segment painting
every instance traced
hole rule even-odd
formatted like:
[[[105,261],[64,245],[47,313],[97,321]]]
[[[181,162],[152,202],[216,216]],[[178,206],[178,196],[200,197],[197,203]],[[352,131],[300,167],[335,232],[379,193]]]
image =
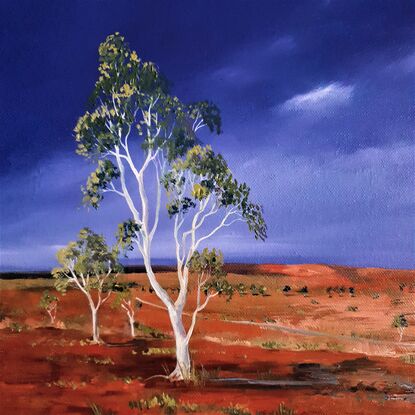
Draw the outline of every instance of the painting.
[[[414,227],[415,178],[414,115],[415,79],[415,3],[405,0],[280,0],[61,0],[2,0],[0,6],[1,95],[0,362],[0,410],[1,414],[62,415],[218,414],[239,415],[415,415],[415,250]]]

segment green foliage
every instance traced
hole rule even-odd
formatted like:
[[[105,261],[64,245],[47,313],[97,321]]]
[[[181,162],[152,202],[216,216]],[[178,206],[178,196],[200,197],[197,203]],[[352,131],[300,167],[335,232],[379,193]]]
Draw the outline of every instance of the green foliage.
[[[143,333],[143,334],[148,335],[154,338],[159,339],[168,339],[171,337],[160,331],[155,328],[138,323],[135,323],[135,328]]]
[[[269,294],[267,294],[267,289],[264,285],[260,285],[258,288],[258,293],[262,296],[269,296]]]
[[[239,283],[236,287],[236,289],[238,292],[240,296],[245,296],[247,293],[247,288],[244,283]]]
[[[99,47],[99,58],[100,64],[98,70],[100,74],[92,94],[91,103],[94,108],[91,112],[87,111],[79,120],[75,128],[75,137],[78,144],[78,154],[88,157],[100,156],[120,144],[120,139],[135,125],[140,133],[141,125],[136,118],[137,109],[147,109],[150,102],[160,94],[166,99],[167,85],[154,63],[141,61],[136,52],[131,50],[123,37],[117,33],[108,37]]]
[[[83,359],[78,360],[82,363],[93,363],[99,365],[115,365],[115,364],[111,357],[98,358],[98,357],[91,356],[87,356]]]
[[[408,354],[410,355],[404,355],[399,358],[404,362],[404,363],[409,364],[415,365],[415,355]]]
[[[249,415],[251,414],[249,410],[248,410],[244,407],[238,404],[234,405],[230,405],[229,407],[223,408],[222,407],[222,412],[227,415]]]
[[[190,198],[188,197],[184,197],[182,198],[173,200],[166,205],[167,211],[170,218],[171,218],[177,214],[183,212],[181,213],[185,213],[191,208],[192,208],[196,207],[196,203]]]
[[[260,295],[259,294],[259,289],[255,284],[251,284],[250,288],[251,294],[251,295],[256,296]]]
[[[134,240],[138,235],[142,227],[132,219],[130,219],[118,225],[118,229],[116,237],[119,245],[125,252],[133,250],[133,244],[132,246]]]
[[[175,353],[175,348],[160,348],[150,347],[149,349],[142,352],[142,355],[150,356],[155,355],[174,355]]]
[[[193,254],[188,264],[190,272],[198,274],[201,279],[207,279],[203,286],[206,295],[211,291],[216,292],[220,295],[224,294],[227,298],[228,301],[233,297],[234,289],[230,283],[226,280],[226,273],[223,268],[224,262],[223,253],[219,250],[213,249],[210,251],[206,248],[201,252],[196,250]]]
[[[126,289],[127,290],[118,291],[117,289],[116,293],[115,298],[111,305],[111,308],[119,308],[124,301],[127,301],[131,299],[131,294],[130,290]]]
[[[208,127],[211,132],[215,132],[220,135],[221,131],[221,119],[220,112],[217,106],[207,101],[202,101],[189,105],[190,118],[195,119],[200,114],[204,122]]]
[[[51,382],[47,382],[46,384],[49,388],[50,387],[54,386],[63,389],[68,389],[77,390],[78,388],[82,388],[86,386],[86,382],[75,382],[75,381],[59,379],[59,380]],[[107,414],[103,413],[101,412],[102,415],[107,415]],[[110,414],[112,413],[108,413],[108,415],[112,415]]]
[[[170,217],[181,213],[185,213],[192,208],[196,207],[197,203],[213,195],[218,208],[229,208],[234,207],[239,213],[242,220],[247,223],[249,230],[254,233],[255,238],[265,240],[267,228],[264,220],[261,206],[253,203],[249,200],[250,188],[244,183],[239,183],[233,176],[224,158],[219,154],[214,153],[210,146],[195,145],[187,151],[184,157],[178,158],[173,162],[171,170],[163,177],[162,182],[170,198],[167,208]],[[193,184],[189,189],[187,183],[191,176]]]
[[[123,283],[115,282],[111,288],[112,291],[116,293],[115,298],[111,305],[111,308],[119,308],[123,302],[130,302],[135,305],[136,308],[142,308],[142,303],[137,300],[135,302],[133,293],[131,289],[138,286],[138,284],[133,282]]]
[[[99,77],[95,84],[90,101],[90,110],[80,117],[74,129],[75,139],[78,144],[77,153],[88,158],[96,159],[105,157],[122,145],[122,140],[133,131],[137,133],[144,151],[157,148],[164,150],[169,161],[182,156],[198,142],[193,125],[201,123],[219,134],[221,129],[221,121],[219,109],[213,104],[206,101],[197,102],[187,105],[169,93],[168,83],[154,63],[143,61],[118,32],[107,37],[99,47]],[[108,165],[104,172],[98,169],[103,177],[97,179],[97,171],[91,175],[86,187],[84,201],[96,207],[102,198],[102,191],[110,182],[118,177],[118,171]]]
[[[277,350],[281,348],[281,345],[278,343],[274,341],[267,341],[262,343],[262,347],[266,349],[273,350]]]
[[[28,329],[28,326],[24,324],[21,324],[17,322],[13,322],[8,325],[10,326],[8,326],[11,331],[15,333],[19,333],[23,331]]]
[[[38,305],[40,309],[46,310],[50,308],[53,304],[58,302],[59,300],[56,296],[50,293],[49,290],[45,290],[42,295],[41,297]]]
[[[400,314],[395,316],[392,323],[392,327],[397,328],[405,328],[409,326],[408,322],[404,314]]]
[[[234,293],[234,289],[233,287],[225,278],[221,277],[222,278],[215,278],[208,282],[204,285],[205,291],[206,294],[209,291],[218,292],[220,296],[221,295],[222,295],[226,296],[226,300],[229,302],[231,300]]]
[[[90,205],[94,208],[97,209],[101,200],[103,199],[103,191],[108,188],[109,184],[115,179],[119,177],[120,173],[118,169],[111,161],[107,160],[98,160],[98,166],[96,170],[92,172],[87,181],[86,187],[80,187],[84,195],[83,200],[84,205]]]
[[[184,412],[189,413],[194,413],[200,411],[200,407],[198,404],[186,402],[187,403],[181,403],[180,407],[182,408]]]
[[[146,410],[159,407],[163,409],[164,413],[168,415],[176,413],[178,405],[175,399],[166,393],[156,394],[152,398],[146,399],[140,399],[136,401],[129,401],[129,408],[131,409]]]
[[[59,291],[64,293],[69,284],[75,284],[69,278],[75,276],[79,279],[81,275],[85,278],[89,277],[83,288],[88,291],[99,288],[100,278],[103,274],[111,273],[106,285],[101,287],[103,291],[111,288],[116,273],[120,272],[122,268],[118,261],[118,250],[109,248],[106,243],[104,237],[93,232],[87,228],[83,228],[79,233],[77,241],[68,243],[68,245],[58,251],[57,258],[62,267],[52,269],[52,274],[55,279],[55,288]]]
[[[317,343],[308,343],[304,342],[302,343],[296,343],[295,348],[298,350],[302,350],[313,351],[318,350],[320,349],[320,345]]]
[[[217,277],[222,277],[226,275],[226,274],[223,268],[224,264],[224,260],[222,252],[220,250],[212,249],[210,252],[208,248],[206,248],[201,252],[196,250],[193,254],[189,262],[189,271],[199,274],[205,274],[206,276]]]
[[[342,352],[344,350],[344,346],[342,344],[331,342],[327,342],[326,345],[328,349],[328,350],[336,352]]]

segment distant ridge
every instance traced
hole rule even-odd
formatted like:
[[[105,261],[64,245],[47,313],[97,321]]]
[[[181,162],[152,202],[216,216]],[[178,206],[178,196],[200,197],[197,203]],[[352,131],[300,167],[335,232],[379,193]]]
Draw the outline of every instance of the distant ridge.
[[[31,279],[48,278],[52,278],[51,271],[44,270],[34,271],[30,271],[24,270],[22,271],[14,271],[0,272],[0,279]],[[241,274],[256,273],[255,271],[258,266],[259,265],[253,264],[230,263],[225,265],[226,271]],[[137,273],[145,273],[145,265],[125,265],[124,268],[124,273],[128,274]],[[152,267],[155,272],[174,272],[176,269],[176,267],[172,265],[155,265]]]
[[[415,282],[415,270],[391,269],[376,267],[355,267],[320,264],[274,264],[268,263],[260,264],[238,263],[227,263],[224,268],[229,273],[244,275],[259,275],[301,277],[305,277],[313,279],[323,277],[328,282],[332,277],[335,280],[342,279],[346,282],[361,281],[365,279],[369,280],[375,277],[403,277],[403,279],[411,278]],[[50,278],[52,278],[51,271],[20,271],[0,272],[0,280]],[[126,265],[124,268],[124,274],[145,273],[145,269],[144,265]],[[154,265],[153,270],[158,273],[163,272],[174,272],[177,268],[172,265]]]
[[[42,271],[20,271],[0,272],[0,279],[29,279],[48,278],[52,278],[51,271],[44,270]],[[130,274],[131,273],[144,273],[145,269],[144,265],[136,265],[132,266],[124,266],[124,273]],[[161,265],[155,265],[152,269],[156,272],[170,272],[175,271],[175,267],[171,266]]]

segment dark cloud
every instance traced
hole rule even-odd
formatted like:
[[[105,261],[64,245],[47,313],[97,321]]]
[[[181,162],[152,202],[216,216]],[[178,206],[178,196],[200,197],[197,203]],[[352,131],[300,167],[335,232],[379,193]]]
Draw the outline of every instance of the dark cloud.
[[[121,31],[142,57],[155,61],[172,82],[174,91],[186,100],[209,98],[222,108],[224,135],[212,141],[229,159],[238,176],[248,181],[258,200],[264,205],[271,236],[263,246],[249,238],[243,227],[223,232],[215,241],[230,258],[259,261],[321,261],[351,264],[411,267],[415,265],[412,229],[414,218],[414,135],[415,57],[414,3],[406,1],[246,1],[105,1],[62,1],[2,1],[0,7],[1,24],[0,49],[3,63],[0,68],[0,115],[2,127],[0,176],[1,192],[1,264],[2,268],[50,266],[57,247],[75,236],[80,227],[88,225],[109,235],[128,212],[118,200],[109,197],[100,212],[87,211],[81,207],[79,187],[92,167],[74,155],[72,128],[83,109],[96,76],[97,46],[110,32]],[[154,255],[160,258],[169,258],[169,221],[165,218]]]

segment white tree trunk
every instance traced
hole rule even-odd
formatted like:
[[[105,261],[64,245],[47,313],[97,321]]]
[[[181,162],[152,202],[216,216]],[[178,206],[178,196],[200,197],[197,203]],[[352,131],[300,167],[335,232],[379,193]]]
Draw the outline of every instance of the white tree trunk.
[[[98,308],[96,308],[91,306],[92,322],[92,337],[94,342],[99,343],[100,341],[99,331],[98,318]]]
[[[404,328],[403,327],[399,327],[401,328],[398,328],[399,336],[399,342],[401,342],[403,337],[404,332]]]
[[[47,311],[47,312],[50,318],[50,324],[53,326],[55,322],[55,316],[52,311],[48,310]]]
[[[134,339],[135,337],[135,329],[134,325],[135,321],[134,322],[134,317],[133,313],[128,313],[128,317],[130,326],[130,333],[132,338]]]
[[[181,313],[175,312],[169,312],[170,319],[174,333],[176,350],[176,367],[169,377],[173,380],[186,380],[190,379],[191,375],[191,362],[189,350],[189,341],[185,330],[183,325]]]

